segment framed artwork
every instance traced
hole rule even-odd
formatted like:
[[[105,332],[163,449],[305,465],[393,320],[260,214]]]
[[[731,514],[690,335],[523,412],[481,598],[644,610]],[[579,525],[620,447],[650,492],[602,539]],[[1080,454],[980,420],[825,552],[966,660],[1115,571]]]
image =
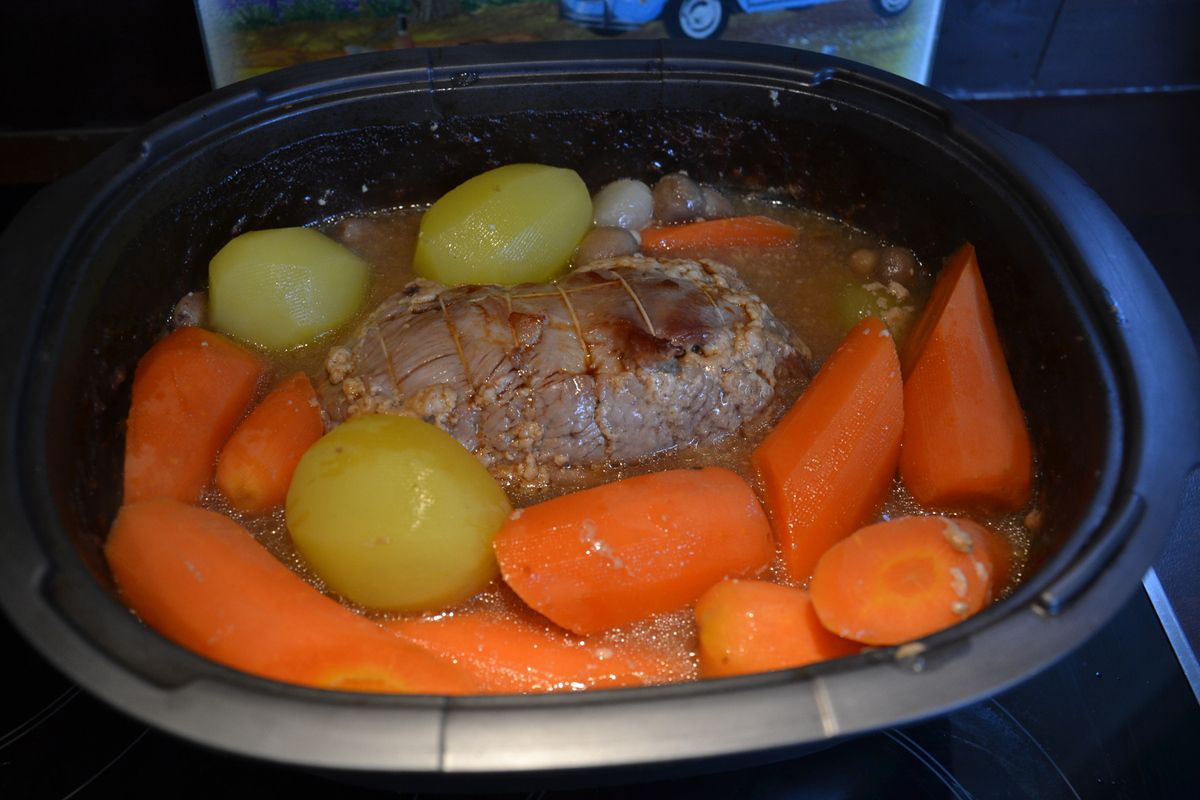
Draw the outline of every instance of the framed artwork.
[[[923,83],[927,79],[944,0],[195,0],[214,86],[221,86],[260,73],[300,63],[354,53],[410,47],[442,47],[465,43],[592,39],[597,37],[723,39],[785,45],[828,53],[867,63]]]

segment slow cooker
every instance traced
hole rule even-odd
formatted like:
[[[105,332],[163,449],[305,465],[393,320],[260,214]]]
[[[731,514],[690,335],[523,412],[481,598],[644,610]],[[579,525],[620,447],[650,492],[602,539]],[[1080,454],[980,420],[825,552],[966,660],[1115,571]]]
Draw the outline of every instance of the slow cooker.
[[[120,142],[83,170],[39,193],[0,239],[10,285],[0,300],[3,424],[0,430],[0,600],[13,623],[47,659],[87,690],[137,719],[201,745],[285,764],[437,787],[607,780],[713,769],[793,755],[862,733],[940,714],[1020,682],[1081,644],[1124,604],[1161,547],[1200,452],[1197,361],[1188,334],[1159,279],[1126,230],[1076,175],[1048,153],[922,86],[851,62],[797,50],[743,44],[639,41],[465,47],[366,54],[292,68],[230,86],[181,107]],[[306,689],[247,676],[188,653],[141,624],[119,600],[100,550],[120,500],[123,430],[133,366],[162,330],[165,310],[184,293],[204,286],[208,259],[229,237],[256,228],[306,224],[335,215],[427,202],[483,169],[520,160],[574,167],[594,189],[613,176],[654,177],[681,168],[704,180],[802,204],[912,248],[924,263],[936,264],[963,240],[975,243],[1036,448],[1044,519],[1027,577],[1012,595],[969,621],[910,645],[788,671],[680,685],[551,696],[449,697],[364,695]]]

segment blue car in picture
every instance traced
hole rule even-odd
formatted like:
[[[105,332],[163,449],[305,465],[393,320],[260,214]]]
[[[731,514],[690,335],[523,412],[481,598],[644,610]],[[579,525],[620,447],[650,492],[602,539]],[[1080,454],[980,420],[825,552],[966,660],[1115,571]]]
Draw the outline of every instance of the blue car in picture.
[[[741,12],[750,13],[807,7],[838,1],[834,0],[560,0],[560,15],[564,18],[579,23],[600,34],[610,35],[638,28],[645,24],[661,18],[669,35],[676,38],[707,39],[718,38],[723,31],[731,14]],[[882,16],[893,16],[906,10],[913,0],[869,0],[873,9]]]

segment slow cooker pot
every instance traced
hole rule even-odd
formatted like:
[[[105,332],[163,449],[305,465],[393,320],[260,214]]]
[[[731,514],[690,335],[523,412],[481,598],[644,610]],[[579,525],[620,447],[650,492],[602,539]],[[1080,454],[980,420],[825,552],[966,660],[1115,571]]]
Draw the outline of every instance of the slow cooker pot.
[[[0,241],[6,289],[0,302],[3,426],[0,430],[0,598],[13,623],[50,661],[82,686],[127,713],[196,743],[244,755],[356,775],[385,773],[424,785],[609,779],[649,770],[699,770],[794,754],[852,735],[949,711],[1022,680],[1083,642],[1124,603],[1160,548],[1178,509],[1183,481],[1200,460],[1197,363],[1187,332],[1152,267],[1110,211],[1057,159],[931,91],[866,67],[806,52],[760,46],[674,42],[607,42],[460,48],[371,54],[299,67],[239,83],[190,103],[123,141],[85,169],[37,195]],[[685,685],[536,697],[381,696],[319,691],[260,680],[192,655],[138,622],[118,600],[100,548],[119,503],[123,432],[133,366],[163,328],[166,309],[186,291],[203,287],[209,257],[233,235],[254,228],[304,224],[336,214],[426,202],[483,169],[520,160],[574,167],[594,189],[615,176],[653,177],[682,167],[701,180],[764,192],[818,209],[912,249],[933,265],[966,240],[977,246],[1014,377],[1037,447],[1044,526],[1032,553],[1030,575],[1013,595],[964,623],[920,642],[801,669]]]

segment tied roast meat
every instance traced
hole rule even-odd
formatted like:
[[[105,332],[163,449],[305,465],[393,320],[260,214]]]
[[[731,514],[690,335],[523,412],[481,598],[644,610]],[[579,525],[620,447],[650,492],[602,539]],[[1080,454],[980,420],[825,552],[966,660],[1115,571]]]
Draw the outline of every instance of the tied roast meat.
[[[683,446],[716,442],[779,408],[777,389],[784,380],[808,378],[811,355],[730,267],[715,262],[627,257],[594,262],[546,285],[448,287],[419,278],[375,308],[348,343],[331,349],[326,364],[328,382],[319,388],[330,424],[364,413],[396,413],[422,418],[449,432],[503,481],[537,487],[602,464],[629,462]]]

